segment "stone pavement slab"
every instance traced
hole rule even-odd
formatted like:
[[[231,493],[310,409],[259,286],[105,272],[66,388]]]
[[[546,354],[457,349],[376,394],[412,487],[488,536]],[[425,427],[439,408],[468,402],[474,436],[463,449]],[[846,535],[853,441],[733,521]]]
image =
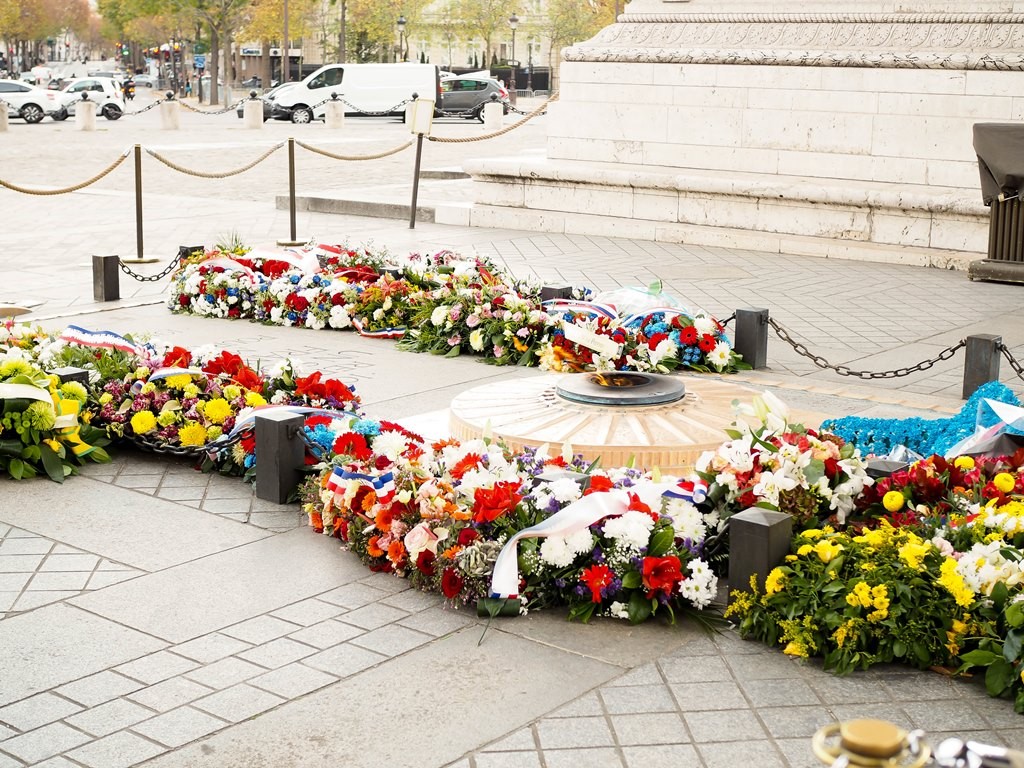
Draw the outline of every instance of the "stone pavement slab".
[[[148,635],[66,604],[54,604],[0,622],[0,647],[3,651],[3,673],[0,677],[0,704],[5,704],[100,671],[162,648],[167,644]]]
[[[309,597],[332,586],[344,584],[365,576],[365,569],[356,561],[338,558],[338,544],[326,537],[311,536],[308,529],[303,528],[244,545],[76,598],[79,607],[172,642],[183,642]]]
[[[75,547],[147,571],[154,571],[264,538],[269,533],[164,501],[150,498],[130,489],[119,488],[85,477],[76,477],[69,484],[33,483],[25,502],[0,510],[0,521],[58,540]],[[130,536],[131,531],[141,526],[153,534],[145,537]]]
[[[482,645],[478,645],[481,630],[474,626],[393,659],[384,669],[371,669],[169,755],[150,763],[155,768],[186,765],[249,768],[288,765],[297,768],[345,765],[353,768],[386,766],[418,768],[427,765],[439,765],[520,726],[620,673],[622,668],[580,656],[564,654],[545,645],[519,638],[492,627]],[[408,713],[389,726],[389,713]]]

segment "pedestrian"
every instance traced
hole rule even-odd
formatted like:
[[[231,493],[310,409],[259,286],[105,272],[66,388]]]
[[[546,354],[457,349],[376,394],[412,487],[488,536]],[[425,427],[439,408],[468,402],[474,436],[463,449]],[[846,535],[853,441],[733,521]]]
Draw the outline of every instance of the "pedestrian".
[[[186,80],[185,87],[185,97],[191,97],[192,93],[192,89],[191,80]]]

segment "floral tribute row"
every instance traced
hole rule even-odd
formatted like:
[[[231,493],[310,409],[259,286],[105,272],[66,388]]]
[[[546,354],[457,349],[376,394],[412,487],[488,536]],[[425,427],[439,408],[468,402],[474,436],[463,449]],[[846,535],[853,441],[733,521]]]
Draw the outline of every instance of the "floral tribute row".
[[[657,291],[620,293],[616,307],[593,301],[587,289],[572,289],[571,300],[541,303],[540,286],[513,279],[485,261],[464,259],[446,250],[430,256],[411,255],[398,260],[382,253],[323,245],[303,252],[258,254],[244,249],[196,252],[175,276],[169,290],[169,306],[173,311],[319,329],[353,329],[366,336],[400,339],[404,349],[450,356],[473,354],[495,365],[536,365],[557,371],[608,370],[668,371],[679,369],[725,372],[747,367],[732,349],[721,323],[703,311],[689,312]]]
[[[743,633],[798,657],[823,656],[827,668],[843,673],[891,661],[958,671],[981,670],[990,694],[1012,698],[1019,712],[1024,702],[1024,449],[1002,456],[929,456],[875,482],[869,477],[860,450],[834,434],[793,424],[783,403],[766,393],[741,412],[719,448],[701,457],[697,479],[662,478],[656,470],[586,466],[568,450],[513,453],[490,440],[428,442],[397,423],[365,418],[352,389],[317,372],[302,375],[289,360],[262,371],[225,350],[174,348],[70,328],[57,335],[10,323],[0,330],[0,469],[15,478],[43,472],[61,480],[83,461],[106,459],[105,442],[128,439],[147,447],[197,451],[208,468],[249,475],[255,463],[250,417],[262,408],[290,408],[304,414],[310,476],[299,491],[312,527],[339,539],[371,569],[395,573],[460,605],[495,596],[512,599],[519,610],[561,605],[580,621],[599,615],[638,621],[712,606],[727,553],[727,520],[752,505],[792,513],[797,526],[790,555],[763,580],[735,586],[727,613]],[[66,365],[87,369],[90,385],[60,384],[46,372]],[[503,553],[518,539],[510,587],[497,588]],[[978,396],[1017,403],[1003,385],[989,384]],[[550,534],[542,538],[523,535],[539,528]],[[606,511],[581,519],[581,509]]]

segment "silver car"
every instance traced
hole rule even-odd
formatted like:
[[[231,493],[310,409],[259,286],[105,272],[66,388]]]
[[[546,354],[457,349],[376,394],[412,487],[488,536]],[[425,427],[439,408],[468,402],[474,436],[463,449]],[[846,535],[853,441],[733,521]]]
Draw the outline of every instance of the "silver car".
[[[503,104],[503,111],[506,115],[509,110],[509,93],[497,80],[488,78],[460,76],[441,79],[441,103],[439,107],[441,113],[469,118],[476,118],[483,122],[483,107],[492,100],[492,95],[496,95],[499,102]]]

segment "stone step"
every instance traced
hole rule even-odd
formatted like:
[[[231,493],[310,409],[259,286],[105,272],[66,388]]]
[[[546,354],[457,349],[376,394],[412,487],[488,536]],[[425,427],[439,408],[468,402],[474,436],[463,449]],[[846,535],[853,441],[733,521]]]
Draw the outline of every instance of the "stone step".
[[[313,192],[296,196],[296,210],[386,218],[404,219],[408,217],[412,192],[411,183],[395,184],[338,191]],[[459,169],[440,169],[422,173],[417,200],[417,221],[434,222],[438,206],[460,209],[469,206],[471,180]],[[276,197],[276,207],[280,210],[288,209],[289,201],[288,196],[281,195]]]

